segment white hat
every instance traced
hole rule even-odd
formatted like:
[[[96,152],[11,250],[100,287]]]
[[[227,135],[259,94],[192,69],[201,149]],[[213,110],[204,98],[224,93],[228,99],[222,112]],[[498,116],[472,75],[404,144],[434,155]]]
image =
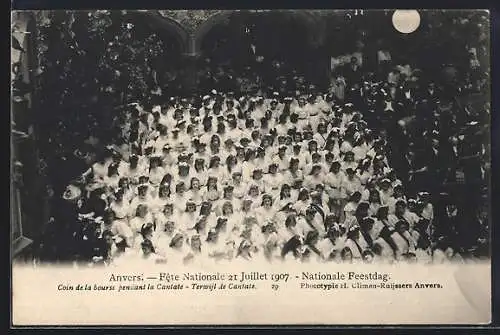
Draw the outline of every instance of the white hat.
[[[82,191],[77,186],[73,185],[68,185],[63,195],[63,199],[68,200],[73,200],[79,197],[82,193]]]
[[[90,213],[84,214],[78,213],[78,217],[81,218],[86,218],[88,219],[93,217],[94,213]]]
[[[123,237],[119,235],[113,237],[115,243],[118,244],[124,241]]]
[[[361,228],[357,225],[355,224],[351,226],[348,231],[351,232],[357,230],[358,230]]]

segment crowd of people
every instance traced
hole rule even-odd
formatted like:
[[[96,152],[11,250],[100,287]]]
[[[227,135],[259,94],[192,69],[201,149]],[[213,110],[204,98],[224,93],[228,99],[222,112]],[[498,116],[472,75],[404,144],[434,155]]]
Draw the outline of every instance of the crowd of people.
[[[476,260],[489,257],[489,137],[490,109],[487,98],[473,104],[474,96],[485,98],[489,79],[483,44],[463,49],[464,63],[450,65],[448,73],[432,73],[413,62],[399,64],[391,50],[381,50],[377,55],[377,67],[366,61],[367,53],[359,52],[343,65],[333,69],[329,87],[283,61],[258,57],[242,68],[213,64],[207,59],[197,75],[196,89],[189,94],[183,87],[174,85],[184,75],[160,74],[149,70],[142,86],[133,90],[138,102],[111,108],[113,98],[128,81],[116,78],[102,87],[99,98],[91,104],[61,114],[60,120],[40,120],[47,124],[43,166],[51,185],[47,191],[51,202],[51,218],[43,230],[38,255],[41,261],[75,261],[84,264],[115,264],[135,259],[174,263],[260,259],[275,262],[290,260],[330,262],[405,262],[436,263]],[[128,103],[134,95],[117,99]],[[171,78],[161,85],[158,78]]]
[[[339,103],[333,94],[318,94],[313,91],[294,97],[283,97],[276,92],[270,96],[236,96],[230,92],[222,94],[214,90],[199,100],[173,97],[163,104],[133,104],[123,113],[120,140],[101,151],[90,169],[68,187],[62,197],[67,201],[65,222],[72,222],[64,251],[74,259],[91,264],[113,264],[135,258],[176,263],[262,259],[277,263],[284,260],[334,262],[378,261],[438,263],[460,259],[465,256],[459,238],[472,233],[455,226],[457,208],[452,202],[445,204],[446,216],[438,217],[429,193],[425,188],[408,191],[408,186],[389,165],[388,139],[385,130],[372,130],[355,103]]]

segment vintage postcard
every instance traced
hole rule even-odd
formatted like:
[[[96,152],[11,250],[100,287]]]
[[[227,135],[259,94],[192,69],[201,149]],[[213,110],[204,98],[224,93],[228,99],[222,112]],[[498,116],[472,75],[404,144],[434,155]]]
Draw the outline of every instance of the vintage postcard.
[[[487,324],[491,322],[490,77],[490,13],[486,10],[362,10],[160,10],[30,10],[12,12],[11,180],[12,326],[145,325],[294,325]]]

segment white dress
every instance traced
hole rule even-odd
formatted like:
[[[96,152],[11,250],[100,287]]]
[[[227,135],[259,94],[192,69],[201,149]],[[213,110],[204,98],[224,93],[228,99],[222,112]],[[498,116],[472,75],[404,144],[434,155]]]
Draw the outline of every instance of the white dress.
[[[131,207],[129,202],[125,200],[120,201],[122,202],[113,202],[110,204],[110,208],[112,209],[115,214],[116,218],[121,219],[125,218],[133,214],[133,212],[132,207]]]

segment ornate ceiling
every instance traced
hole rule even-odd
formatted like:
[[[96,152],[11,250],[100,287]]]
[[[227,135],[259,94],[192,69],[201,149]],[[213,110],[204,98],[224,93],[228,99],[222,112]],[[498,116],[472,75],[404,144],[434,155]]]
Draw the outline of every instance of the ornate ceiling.
[[[193,34],[210,18],[220,14],[229,14],[235,11],[233,10],[158,10],[159,14],[164,17],[175,20],[180,24],[186,29],[188,33]]]
[[[324,39],[326,19],[333,16],[345,15],[346,11],[336,10],[272,10],[267,9],[263,10],[158,10],[157,12],[163,17],[177,22],[190,36],[198,35],[197,38],[199,38],[214,24],[219,24],[227,20],[232,13],[239,12],[248,12],[255,13],[279,11],[285,11],[300,17],[307,22],[311,31],[310,38],[310,43],[317,46],[321,45]]]
[[[230,15],[231,13],[245,11],[255,13],[278,11],[276,10],[271,10],[268,9],[264,10],[158,10],[158,13],[163,17],[174,20],[183,26],[189,33],[193,34],[208,20],[217,16],[222,19]],[[337,10],[278,10],[281,11],[286,11],[308,18],[316,23],[320,23],[325,18],[337,15],[345,15],[345,11]]]

